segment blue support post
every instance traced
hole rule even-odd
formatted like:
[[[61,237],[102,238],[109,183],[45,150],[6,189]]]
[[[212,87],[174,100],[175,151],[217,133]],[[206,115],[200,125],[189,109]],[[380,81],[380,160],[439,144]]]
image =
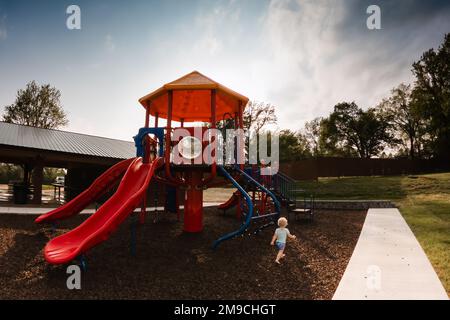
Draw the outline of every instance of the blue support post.
[[[57,227],[56,222],[52,221],[51,224],[51,234],[54,235],[56,234]]]
[[[134,258],[136,255],[136,222],[132,217],[132,221],[130,226],[131,232],[130,246],[131,254]]]
[[[85,272],[87,271],[87,262],[84,255],[80,255],[78,258],[79,265],[82,271]]]

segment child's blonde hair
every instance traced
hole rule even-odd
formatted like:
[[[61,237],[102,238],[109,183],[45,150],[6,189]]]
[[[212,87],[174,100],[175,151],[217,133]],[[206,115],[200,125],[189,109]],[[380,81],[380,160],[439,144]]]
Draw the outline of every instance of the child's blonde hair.
[[[288,223],[287,219],[283,217],[279,218],[277,223],[279,227],[286,227]]]

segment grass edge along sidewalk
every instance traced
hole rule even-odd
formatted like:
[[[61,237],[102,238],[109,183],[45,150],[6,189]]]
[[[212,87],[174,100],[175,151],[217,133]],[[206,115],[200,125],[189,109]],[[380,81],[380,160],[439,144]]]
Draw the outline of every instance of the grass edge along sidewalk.
[[[438,173],[436,174],[426,174],[411,176],[389,176],[326,178],[321,178],[317,181],[299,181],[297,187],[308,193],[314,193],[317,199],[330,200],[377,200],[381,199],[393,201],[400,211],[415,235],[431,262],[450,297],[450,173]]]

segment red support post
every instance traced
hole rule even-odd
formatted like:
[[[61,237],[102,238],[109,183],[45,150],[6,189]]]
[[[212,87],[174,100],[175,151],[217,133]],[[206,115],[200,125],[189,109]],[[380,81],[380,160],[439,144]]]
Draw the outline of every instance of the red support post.
[[[188,186],[186,193],[186,197],[184,213],[184,231],[193,233],[202,231],[203,227],[203,190],[197,187],[201,184],[202,176],[202,172],[199,170],[191,170],[186,173],[186,179]]]
[[[213,160],[211,167],[211,171],[210,176],[202,181],[202,185],[205,185],[212,181],[216,177],[217,173],[217,160],[216,158],[217,138],[218,137],[214,136],[214,142],[212,142],[214,147],[212,154]],[[211,91],[211,129],[216,129],[216,90],[214,89],[212,90]]]
[[[149,120],[150,116],[149,111],[151,102],[150,104],[150,101],[147,105],[146,109],[145,122],[145,128],[148,128],[149,126]]]
[[[165,152],[164,156],[165,164],[165,169],[166,179],[171,182],[175,183],[177,185],[182,185],[185,183],[178,178],[173,177],[170,171],[170,157],[172,141],[171,140],[171,134],[172,130],[171,126],[172,122],[173,100],[173,91],[169,89],[168,94],[168,104],[167,121],[165,141]]]
[[[139,217],[139,220],[140,224],[144,224],[145,222],[146,211],[147,203],[147,191],[144,197],[142,205],[141,210]]]
[[[241,219],[242,215],[242,200],[243,202],[242,196],[240,193],[238,196],[238,201],[236,207],[236,217],[239,221]]]

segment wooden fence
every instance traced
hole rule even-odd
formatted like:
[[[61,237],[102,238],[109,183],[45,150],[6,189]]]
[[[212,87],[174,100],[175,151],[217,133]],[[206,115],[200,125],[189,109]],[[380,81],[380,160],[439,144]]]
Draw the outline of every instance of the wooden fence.
[[[314,180],[320,177],[362,176],[383,175],[393,175],[412,174],[437,172],[450,170],[450,164],[443,161],[435,160],[421,160],[399,159],[369,159],[347,158],[318,158],[288,162],[280,163],[280,171],[297,180]]]

